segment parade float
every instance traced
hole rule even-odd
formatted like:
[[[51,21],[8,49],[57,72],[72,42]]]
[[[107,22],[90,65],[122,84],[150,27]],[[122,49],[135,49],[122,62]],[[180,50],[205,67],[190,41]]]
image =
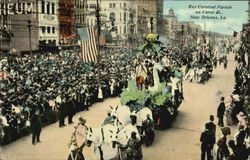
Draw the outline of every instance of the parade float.
[[[132,79],[128,81],[127,88],[124,88],[120,96],[121,98],[121,105],[115,106],[111,106],[107,116],[100,127],[96,128],[93,128],[89,126],[81,125],[76,126],[75,130],[73,133],[73,140],[72,144],[76,146],[76,142],[89,146],[94,145],[94,156],[98,159],[131,159],[127,156],[132,153],[142,157],[141,147],[137,146],[135,150],[130,150],[136,146],[131,146],[130,141],[132,134],[135,134],[138,141],[143,143],[147,146],[150,146],[153,142],[155,137],[154,130],[157,129],[165,129],[171,126],[172,122],[183,99],[182,82],[182,73],[179,68],[169,66],[166,62],[166,56],[161,47],[161,45],[156,34],[150,34],[146,36],[147,43],[139,48],[139,52],[135,61],[134,60],[135,71],[132,75]],[[75,135],[80,126],[84,129],[80,132],[84,132],[84,136]],[[78,147],[74,147],[71,150],[74,154],[75,148],[80,148],[81,150],[82,145],[77,145]]]
[[[198,48],[192,54],[192,63],[188,64],[186,68],[186,71],[185,78],[183,78],[192,82],[204,83],[209,80],[213,71],[213,64],[216,68],[217,63],[217,59],[213,54],[210,47],[206,44],[199,44]]]
[[[155,34],[148,34],[146,37],[146,43],[139,47],[139,52],[135,61],[135,72],[132,80],[128,81],[128,86],[121,94],[121,104],[129,107],[132,113],[136,113],[144,108],[148,108],[152,111],[152,115],[156,130],[157,129],[165,129],[171,126],[172,122],[183,99],[182,82],[182,73],[180,69],[172,66],[169,66],[166,62],[166,54],[162,49],[161,44],[158,40],[158,36]]]

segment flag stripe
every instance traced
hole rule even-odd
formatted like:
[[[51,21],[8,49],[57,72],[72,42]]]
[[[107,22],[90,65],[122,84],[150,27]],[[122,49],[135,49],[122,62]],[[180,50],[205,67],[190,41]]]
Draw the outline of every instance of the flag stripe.
[[[90,27],[86,28],[86,29],[88,33],[89,40],[83,41],[82,42],[82,53],[83,61],[86,62],[96,62],[97,60],[97,46],[96,39],[95,28],[93,27]]]
[[[90,31],[91,35],[92,38],[94,40],[90,42],[93,43],[91,45],[92,47],[91,48],[93,53],[94,53],[96,50],[97,52],[96,43],[95,31],[93,27],[89,30],[92,30]],[[98,60],[96,59],[96,55],[97,54],[92,54],[92,57],[91,57],[93,60],[94,61]]]
[[[90,40],[89,43],[90,49],[89,47],[90,53],[94,53],[94,49],[92,48],[94,48],[93,44],[94,46],[93,41],[93,33],[94,34],[92,29],[94,29],[92,27],[88,29],[90,31],[88,31],[90,35],[89,35],[91,40],[92,40],[91,42]],[[91,58],[88,60],[93,61],[94,61],[93,54],[89,54],[89,58]]]

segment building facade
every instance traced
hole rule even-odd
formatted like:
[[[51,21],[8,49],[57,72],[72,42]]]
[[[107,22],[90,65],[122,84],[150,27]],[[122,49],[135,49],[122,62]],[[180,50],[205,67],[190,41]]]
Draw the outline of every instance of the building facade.
[[[157,19],[157,1],[153,0],[136,0],[137,5],[138,9],[138,31],[141,35],[142,36],[151,32],[156,33]],[[151,25],[152,22],[152,27]],[[152,28],[152,32],[151,30]]]
[[[176,15],[174,11],[175,10],[171,8],[168,13],[168,15],[165,15],[164,18],[164,34],[168,39],[176,41],[182,41],[185,43],[192,42],[196,42],[198,38],[202,31],[201,28],[201,26],[193,22],[182,22],[178,21],[178,17]]]
[[[177,16],[175,14],[174,10],[171,8],[168,13],[168,15],[165,15],[164,18],[164,34],[167,38],[171,39],[175,39],[177,28]]]
[[[13,36],[11,40],[11,49],[15,50],[18,52],[30,51],[30,45],[29,40],[31,40],[31,50],[34,51],[39,50],[43,46],[56,46],[59,41],[59,34],[58,27],[59,23],[57,10],[58,10],[58,0],[29,0],[25,1],[13,0],[4,0],[6,1],[1,1],[0,14],[3,17],[7,17],[11,23],[9,31],[11,32]]]
[[[112,39],[118,41],[127,40],[133,35],[137,34],[137,14],[136,10],[137,8],[134,2],[135,1],[125,0],[102,0],[100,3],[100,12],[101,26],[101,30],[107,31],[111,33],[112,37]],[[87,3],[87,11],[86,22],[87,26],[95,26],[96,24],[96,0],[88,0]]]
[[[59,28],[60,34],[59,32],[60,45],[67,45],[74,44],[75,34],[75,1],[69,0],[59,0]]]
[[[10,32],[11,26],[11,22],[8,16],[3,14],[0,14],[0,51],[1,55],[3,53],[9,53],[11,49],[11,41],[12,33]]]
[[[58,0],[43,0],[38,3],[38,12],[39,12],[38,16],[39,34],[39,47],[56,46],[58,46],[59,42],[59,20],[58,11],[59,5]]]
[[[157,33],[161,35],[164,34],[164,23],[163,16],[164,4],[164,0],[157,0],[157,4],[158,2],[157,7]]]

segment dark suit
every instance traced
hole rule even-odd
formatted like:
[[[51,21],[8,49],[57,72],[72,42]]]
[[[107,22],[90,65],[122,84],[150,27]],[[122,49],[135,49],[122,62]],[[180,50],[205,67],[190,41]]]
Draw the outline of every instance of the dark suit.
[[[224,127],[223,116],[224,116],[225,108],[225,103],[223,102],[221,102],[217,110],[217,116],[219,120],[218,123],[219,126]]]
[[[212,133],[208,130],[205,130],[201,135],[200,139],[201,145],[201,160],[205,160],[206,155],[207,153],[207,160],[211,160],[212,157],[211,152],[213,147],[214,141],[214,137]]]
[[[40,142],[40,136],[42,125],[40,117],[38,115],[34,114],[31,118],[31,125],[30,127],[32,135],[32,144],[35,144],[35,141]]]
[[[206,124],[207,125],[208,125],[209,130],[213,136],[213,144],[215,144],[216,140],[216,125],[211,121]]]

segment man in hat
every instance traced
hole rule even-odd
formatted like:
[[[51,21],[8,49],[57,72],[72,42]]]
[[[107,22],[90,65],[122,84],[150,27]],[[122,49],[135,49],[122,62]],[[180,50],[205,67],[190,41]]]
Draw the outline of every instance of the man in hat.
[[[216,126],[213,121],[214,121],[214,116],[212,115],[211,114],[209,120],[210,118],[210,122],[206,123],[206,125],[208,125],[209,130],[213,136],[213,147],[216,141]]]
[[[217,110],[217,116],[219,120],[218,119],[218,124],[220,127],[224,127],[223,117],[224,117],[225,110],[226,108],[225,109],[224,97],[221,97],[221,101],[219,106]]]
[[[30,127],[32,135],[32,143],[34,146],[36,142],[39,143],[40,141],[40,136],[42,125],[39,114],[39,110],[36,110],[35,114],[31,117],[31,125]]]
[[[207,160],[212,160],[212,157],[211,152],[213,148],[214,142],[214,136],[210,129],[211,126],[207,123],[205,126],[205,130],[206,131],[202,132],[200,139],[201,145],[201,160],[205,160],[206,155],[207,153]]]

